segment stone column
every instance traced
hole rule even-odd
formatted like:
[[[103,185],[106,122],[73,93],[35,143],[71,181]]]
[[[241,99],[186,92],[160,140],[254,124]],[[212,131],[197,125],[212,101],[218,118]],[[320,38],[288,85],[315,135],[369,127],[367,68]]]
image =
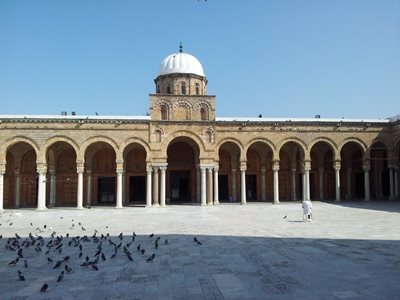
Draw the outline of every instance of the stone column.
[[[219,193],[218,178],[218,174],[219,168],[220,167],[216,166],[214,168],[214,205],[219,205]]]
[[[20,203],[21,185],[21,177],[19,169],[18,171],[15,171],[15,207],[18,208],[20,207]]]
[[[347,168],[347,197],[348,199],[352,199],[352,195],[351,190],[352,192],[351,186],[351,182],[352,168]]]
[[[90,208],[91,204],[91,180],[92,182],[91,177],[91,170],[87,170],[86,172],[87,176],[87,204]]]
[[[38,165],[37,169],[38,175],[39,173],[38,182],[38,197],[37,210],[46,210],[46,176],[47,168],[44,164],[43,166]]]
[[[208,167],[207,170],[207,205],[213,205],[213,184],[212,171],[212,167]]]
[[[158,173],[159,167],[153,167],[153,207],[159,207],[159,191],[158,180],[159,175]]]
[[[152,185],[152,167],[150,166],[148,166],[146,170],[147,170],[146,187],[146,207],[151,207],[152,203],[152,197],[151,193]]]
[[[364,180],[365,196],[364,201],[369,201],[370,199],[370,187],[369,176],[370,166],[368,163],[367,165],[363,165],[364,175]]]
[[[263,168],[261,170],[261,193],[262,201],[266,201],[266,170],[267,169]]]
[[[49,202],[49,206],[51,207],[55,207],[56,205],[56,171],[54,170],[49,170],[50,180],[50,187]]]
[[[336,197],[335,202],[339,202],[341,201],[340,196],[340,171],[341,165],[340,161],[335,161],[334,165],[335,175],[335,187]]]
[[[274,161],[273,164],[273,176],[274,192],[274,196],[273,203],[275,204],[279,204],[279,173],[278,173],[280,168],[279,165],[279,161]]]
[[[200,167],[196,168],[196,202],[199,203],[201,202],[201,177],[199,169],[199,168]]]
[[[117,176],[117,188],[116,195],[117,193],[116,202],[116,208],[123,208],[122,201],[122,190],[123,178],[123,174],[124,170],[122,169],[118,169],[116,170]]]
[[[160,206],[164,207],[166,204],[166,166],[162,166],[161,168],[160,166],[161,174],[161,181],[160,198]]]
[[[5,170],[3,169],[4,170],[0,170],[0,212],[1,214],[4,210],[3,208],[4,206],[4,178]]]
[[[310,177],[311,163],[310,161],[306,161],[304,162],[305,180],[305,194],[306,200],[310,200]]]
[[[246,200],[246,169],[241,167],[240,172],[241,170],[241,204],[245,204],[247,203]]]
[[[205,206],[206,204],[206,167],[202,166],[200,166],[201,174],[201,206]]]
[[[83,209],[83,176],[84,168],[83,164],[78,164],[77,167],[78,178],[77,195],[77,209]]]
[[[306,180],[305,171],[303,167],[302,174],[302,198],[304,202],[306,199]]]
[[[324,198],[324,168],[319,168],[319,186],[320,200],[323,200]]]
[[[236,202],[237,198],[236,200],[237,193],[236,188],[236,169],[232,169],[231,171],[232,191],[232,201],[235,202]]]
[[[291,171],[291,187],[292,201],[296,201],[297,200],[296,193],[296,173],[297,169],[296,168],[292,168]]]
[[[396,167],[394,169],[394,185],[395,195],[395,199],[398,199],[399,197],[398,180],[398,173],[399,169],[400,168]]]
[[[389,166],[389,172],[390,188],[390,193],[389,200],[393,200],[395,199],[394,186],[394,166]]]

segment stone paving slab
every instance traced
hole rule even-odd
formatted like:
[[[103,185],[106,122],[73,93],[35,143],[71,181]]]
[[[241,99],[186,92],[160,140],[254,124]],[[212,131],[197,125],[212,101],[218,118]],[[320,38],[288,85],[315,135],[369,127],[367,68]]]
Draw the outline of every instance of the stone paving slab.
[[[314,202],[313,222],[302,222],[301,204],[296,202],[273,205],[266,203],[251,203],[247,205],[222,205],[210,207],[190,206],[168,206],[164,208],[151,208],[129,207],[122,209],[98,207],[83,210],[56,208],[42,212],[26,209],[5,211],[0,217],[0,299],[260,299],[400,299],[400,229],[400,202],[353,202],[332,203]],[[106,260],[99,259],[97,272],[92,266],[84,267],[80,266],[88,255],[89,261],[93,261],[100,244]],[[74,270],[70,273],[66,273],[61,282],[56,281],[66,264]],[[45,246],[51,241],[55,242],[57,236],[63,245],[58,249]],[[18,243],[22,251],[22,256],[14,267],[8,264],[18,257]],[[61,260],[66,256],[70,256],[69,260],[62,263],[60,268],[53,269],[56,261]],[[49,286],[45,294],[39,291],[45,281]],[[132,255],[133,261],[129,260],[123,249],[124,245]],[[33,246],[22,246],[23,241],[35,241]],[[18,280],[18,269],[25,277],[25,281]],[[156,256],[152,262],[146,262],[153,252]],[[139,244],[146,254],[142,254],[136,249]],[[80,251],[78,245],[82,245],[82,257],[78,258]],[[193,242],[194,235],[203,245]],[[120,242],[115,258],[111,258]],[[28,261],[28,268],[24,267],[24,260]],[[155,241],[158,237],[159,242],[156,250]],[[41,252],[34,249],[40,244]],[[137,235],[133,243],[133,231]],[[117,236],[123,232],[122,240]],[[48,257],[54,260],[48,263]]]

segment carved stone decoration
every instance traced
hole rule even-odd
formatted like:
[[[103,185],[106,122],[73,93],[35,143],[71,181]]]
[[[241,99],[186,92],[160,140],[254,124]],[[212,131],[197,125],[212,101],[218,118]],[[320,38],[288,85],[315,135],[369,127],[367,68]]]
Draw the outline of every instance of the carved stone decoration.
[[[205,140],[209,143],[214,143],[215,140],[214,137],[215,136],[214,131],[212,128],[208,127],[203,130],[203,135],[205,136]]]
[[[40,132],[29,131],[24,135],[34,140],[39,145],[44,145],[46,141],[47,140],[57,135],[57,133],[53,132],[46,132],[38,131]]]

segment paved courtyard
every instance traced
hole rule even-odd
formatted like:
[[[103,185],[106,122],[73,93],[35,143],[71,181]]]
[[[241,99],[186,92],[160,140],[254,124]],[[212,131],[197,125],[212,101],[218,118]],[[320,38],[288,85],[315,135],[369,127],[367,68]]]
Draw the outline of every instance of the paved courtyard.
[[[314,202],[314,221],[309,223],[302,222],[301,203],[284,203],[273,205],[268,203],[243,205],[228,204],[211,207],[187,206],[170,206],[163,208],[150,208],[132,207],[120,209],[98,207],[82,210],[56,208],[41,212],[30,210],[7,210],[0,216],[0,299],[319,299],[400,299],[400,202],[370,202],[330,203]],[[18,246],[22,249],[19,260],[13,265],[8,264],[18,257]],[[46,292],[39,291],[45,282],[48,286]],[[18,271],[22,271],[25,281],[19,280]],[[62,281],[56,282],[63,270]],[[68,274],[65,265],[73,269]],[[137,250],[139,243],[144,255]],[[61,265],[55,268],[57,261],[61,261]],[[81,266],[88,256],[86,266]],[[147,262],[154,252],[154,259]],[[137,235],[133,243],[133,231]],[[195,236],[202,245],[194,241]]]

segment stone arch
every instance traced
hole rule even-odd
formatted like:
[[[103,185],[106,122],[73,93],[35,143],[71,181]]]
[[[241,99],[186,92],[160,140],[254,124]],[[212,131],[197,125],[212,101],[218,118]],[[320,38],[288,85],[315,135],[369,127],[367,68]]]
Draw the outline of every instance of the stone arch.
[[[371,159],[371,151],[375,144],[379,143],[383,144],[386,149],[386,150],[389,154],[391,149],[390,147],[387,142],[387,141],[384,140],[379,138],[376,138],[369,144],[367,149],[365,153],[365,159]]]
[[[119,149],[117,144],[116,141],[106,136],[95,136],[85,140],[82,144],[77,155],[77,161],[82,162],[84,162],[85,155],[86,151],[90,146],[91,145],[98,142],[103,142],[110,145],[114,150],[116,155],[117,154]]]
[[[246,151],[247,151],[249,147],[250,147],[254,144],[258,142],[261,143],[265,144],[274,152],[276,149],[276,147],[274,143],[270,140],[266,138],[256,138],[252,139],[245,145],[243,150]]]
[[[275,155],[276,153],[278,156],[281,150],[284,145],[290,142],[292,142],[298,145],[302,151],[303,153],[305,161],[306,160],[310,160],[310,157],[305,156],[308,154],[306,150],[307,148],[307,147],[304,141],[295,137],[291,137],[281,140],[280,142],[276,147]],[[279,160],[279,155],[278,157],[274,157],[274,160]]]
[[[118,152],[116,154],[116,159],[120,161],[123,160],[124,154],[127,148],[130,144],[134,144],[135,143],[140,145],[145,149],[147,156],[146,160],[149,161],[151,160],[150,156],[151,152],[150,147],[147,142],[139,138],[132,138],[132,137],[127,139],[121,144],[120,144]]]
[[[311,151],[314,146],[315,145],[320,142],[323,142],[329,145],[333,153],[334,159],[336,160],[340,160],[340,151],[339,151],[336,143],[331,139],[327,137],[318,137],[310,142],[308,145],[308,156],[312,157],[311,156]]]
[[[17,136],[7,140],[3,143],[2,144],[0,148],[0,164],[4,163],[5,165],[6,159],[6,154],[9,148],[15,144],[19,143],[20,142],[24,142],[32,146],[35,151],[37,157],[40,152],[40,148],[36,142],[32,139],[24,136]]]
[[[77,143],[72,139],[66,136],[54,136],[46,141],[44,145],[41,147],[40,152],[38,157],[39,159],[39,161],[46,161],[46,154],[51,146],[58,142],[64,142],[70,145],[74,149],[76,154],[78,154],[79,150],[79,147]]]
[[[338,148],[339,154],[346,143],[353,142],[357,144],[362,148],[364,154],[367,150],[367,147],[365,143],[360,139],[352,137],[351,138],[347,138],[340,143],[337,148]]]
[[[201,161],[200,156],[200,150],[198,142],[186,135],[184,136],[177,136],[168,143],[166,150],[167,159],[166,157],[167,167],[166,173],[167,197],[167,204],[171,203],[194,202],[199,201],[199,185],[198,181],[199,171],[198,167]]]
[[[204,154],[205,150],[205,145],[201,137],[194,133],[190,131],[184,130],[180,130],[170,134],[168,139],[166,139],[162,142],[163,144],[161,148],[163,149],[167,149],[170,144],[174,139],[179,138],[188,138],[194,141],[194,143],[198,145],[197,146],[199,149],[199,155],[200,157]]]
[[[218,153],[220,149],[220,147],[224,144],[228,142],[230,142],[234,144],[239,148],[241,160],[243,155],[242,153],[245,153],[244,149],[244,145],[243,144],[240,140],[235,138],[229,137],[230,138],[225,138],[219,141],[217,144],[215,149],[217,150],[215,152],[216,156],[216,160],[218,160]]]

